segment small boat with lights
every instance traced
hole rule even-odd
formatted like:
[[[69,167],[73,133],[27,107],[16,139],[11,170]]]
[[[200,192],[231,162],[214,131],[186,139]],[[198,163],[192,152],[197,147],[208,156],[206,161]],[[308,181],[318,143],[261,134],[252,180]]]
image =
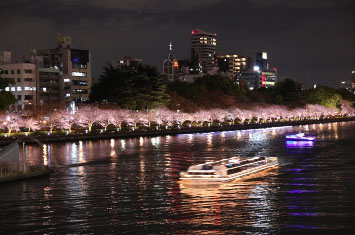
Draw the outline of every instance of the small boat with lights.
[[[315,139],[315,137],[310,135],[306,135],[303,133],[300,133],[296,134],[286,135],[286,140],[301,141],[314,141]]]
[[[233,157],[233,158],[212,162],[208,162],[201,164],[190,166],[186,172],[180,172],[180,179],[185,183],[200,183],[205,182],[209,183],[214,182],[225,182],[234,180],[253,175],[253,174],[278,166],[278,162],[277,157],[256,157],[248,159],[242,159],[238,157]]]

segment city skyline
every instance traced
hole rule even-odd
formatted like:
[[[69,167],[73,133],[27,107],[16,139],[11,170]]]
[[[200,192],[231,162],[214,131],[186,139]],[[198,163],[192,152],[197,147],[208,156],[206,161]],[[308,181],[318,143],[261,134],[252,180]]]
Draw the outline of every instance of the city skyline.
[[[12,51],[15,59],[21,60],[31,48],[52,48],[58,32],[64,35],[72,36],[74,45],[80,45],[92,50],[93,74],[97,79],[106,61],[128,55],[144,59],[145,63],[157,66],[160,72],[162,68],[162,62],[166,57],[169,42],[174,43],[174,54],[179,59],[190,59],[190,31],[197,28],[210,32],[217,32],[218,39],[217,53],[235,53],[253,56],[259,51],[267,51],[272,65],[278,68],[280,77],[291,77],[310,86],[314,83],[318,83],[335,87],[339,87],[339,80],[349,80],[354,66],[355,49],[353,45],[354,32],[352,30],[354,23],[352,16],[355,4],[347,0],[340,2],[331,0],[321,1],[278,1],[246,0],[242,1],[218,0],[189,2],[182,0],[173,1],[173,6],[160,0],[150,1],[142,0],[134,3],[127,1],[98,1],[92,0],[83,5],[77,0],[57,2],[51,1],[38,1],[35,5],[32,1],[22,0],[0,2],[3,36],[0,45],[0,50]]]

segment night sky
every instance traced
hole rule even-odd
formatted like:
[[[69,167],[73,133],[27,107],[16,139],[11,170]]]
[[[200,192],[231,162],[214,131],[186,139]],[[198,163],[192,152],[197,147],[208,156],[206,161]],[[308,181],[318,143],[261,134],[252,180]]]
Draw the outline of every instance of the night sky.
[[[280,77],[291,77],[309,85],[316,83],[338,87],[339,80],[350,79],[351,71],[355,69],[355,0],[349,0],[55,0],[0,0],[0,22],[1,28],[0,50],[8,50],[13,52],[13,57],[20,60],[32,48],[44,49],[54,47],[58,33],[72,37],[73,44],[85,47],[91,50],[93,75],[97,78],[105,61],[129,55],[144,59],[145,63],[157,66],[162,71],[162,62],[168,53],[168,43],[172,41],[175,55],[179,59],[186,59],[190,57],[190,30],[197,28],[217,34],[218,53],[243,53],[248,56],[255,56],[257,51],[267,51],[271,66],[278,68]]]

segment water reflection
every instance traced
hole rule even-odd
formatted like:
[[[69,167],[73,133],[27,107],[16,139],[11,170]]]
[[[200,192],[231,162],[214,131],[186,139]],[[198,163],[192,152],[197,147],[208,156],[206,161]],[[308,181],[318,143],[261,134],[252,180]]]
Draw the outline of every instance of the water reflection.
[[[54,232],[68,234],[82,233],[177,234],[227,234],[244,233],[267,234],[284,234],[308,232],[313,229],[317,233],[321,233],[330,228],[337,232],[352,226],[350,219],[354,210],[352,206],[354,195],[350,188],[353,183],[355,169],[353,163],[355,122],[347,123],[300,126],[293,127],[183,135],[94,141],[49,144],[44,148],[27,144],[21,151],[27,161],[33,163],[41,163],[45,161],[51,166],[61,166],[50,178],[37,179],[0,186],[0,229],[4,234],[47,233]],[[191,165],[232,157],[236,155],[243,157],[260,156],[277,156],[283,164],[275,171],[265,172],[248,179],[220,185],[216,187],[191,187],[181,184],[178,180],[179,172],[184,171]],[[298,132],[308,130],[320,139],[313,144],[307,143],[300,146],[296,143],[289,145],[285,141],[285,135],[290,132]]]
[[[274,169],[258,173],[252,177],[241,180],[236,180],[228,183],[195,185],[185,184],[182,180],[179,184],[180,193],[182,194],[179,200],[175,200],[176,204],[174,207],[178,213],[182,213],[190,215],[187,219],[182,221],[192,227],[201,228],[207,226],[210,233],[215,234],[230,232],[228,233],[234,233],[233,227],[243,224],[249,232],[251,228],[267,229],[271,229],[273,218],[277,214],[273,213],[272,215],[264,212],[272,210],[272,204],[269,198],[271,191],[267,177],[277,174],[277,170]],[[226,218],[225,214],[233,214],[233,218]],[[175,189],[169,193],[177,194]],[[230,230],[227,229],[229,226]]]

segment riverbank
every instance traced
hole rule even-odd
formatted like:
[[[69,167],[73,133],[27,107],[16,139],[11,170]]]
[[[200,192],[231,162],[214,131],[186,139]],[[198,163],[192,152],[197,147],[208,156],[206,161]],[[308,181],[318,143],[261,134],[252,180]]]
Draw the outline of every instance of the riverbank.
[[[334,122],[355,121],[355,117],[348,118],[335,118],[315,120],[289,121],[278,122],[268,123],[242,124],[230,125],[219,126],[201,127],[184,127],[171,129],[155,130],[144,131],[116,132],[107,132],[91,134],[92,133],[84,134],[58,135],[55,134],[42,136],[36,136],[34,137],[44,143],[59,142],[75,141],[84,140],[92,140],[126,138],[144,137],[151,136],[155,136],[172,135],[183,134],[202,133],[209,132],[232,131],[237,130],[256,129],[276,127],[304,125],[311,124],[330,123]],[[0,138],[0,144],[5,145],[17,139],[14,137],[10,138]],[[19,141],[21,143],[31,144],[35,143],[35,139],[27,138],[22,137]]]

